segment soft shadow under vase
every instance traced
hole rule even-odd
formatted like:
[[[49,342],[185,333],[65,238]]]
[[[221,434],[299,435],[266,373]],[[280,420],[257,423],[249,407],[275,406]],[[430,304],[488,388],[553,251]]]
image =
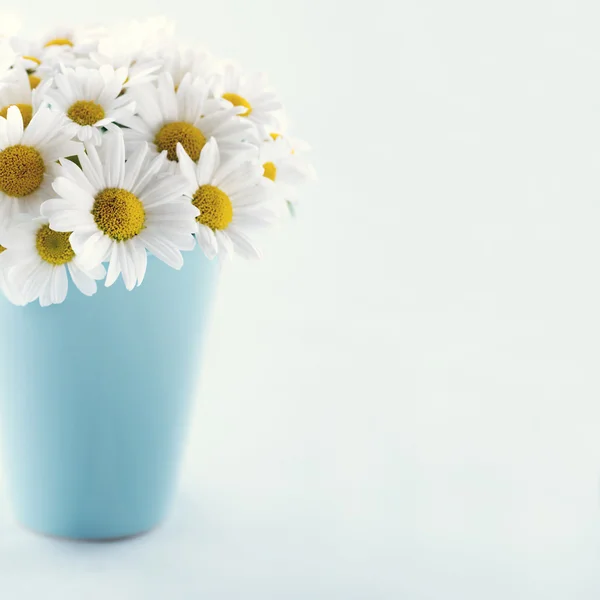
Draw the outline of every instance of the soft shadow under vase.
[[[201,352],[219,269],[217,261],[208,261],[198,248],[184,254],[185,265],[179,272],[150,257],[144,284],[128,293],[120,279],[109,289],[100,282],[97,295],[85,298],[72,283],[65,303],[42,309],[37,303],[19,308],[0,298],[0,330],[2,334],[0,361],[0,423],[4,464],[3,481],[7,486],[16,517],[24,526],[45,534],[80,539],[111,539],[135,535],[152,529],[166,515],[174,490],[193,397],[198,381]]]

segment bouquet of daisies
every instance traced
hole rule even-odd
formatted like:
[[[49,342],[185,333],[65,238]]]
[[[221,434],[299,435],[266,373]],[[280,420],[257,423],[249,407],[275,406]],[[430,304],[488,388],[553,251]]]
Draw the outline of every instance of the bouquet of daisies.
[[[38,300],[42,306],[64,302],[70,281],[85,295],[95,294],[100,279],[109,287],[121,276],[128,291],[143,283],[149,254],[178,270],[183,266],[182,251],[203,251],[210,259],[240,254],[246,257],[260,256],[252,236],[256,229],[274,222],[284,208],[296,201],[298,187],[314,173],[305,158],[306,145],[285,135],[282,106],[262,75],[244,73],[234,64],[218,61],[206,51],[175,45],[170,24],[155,20],[143,23],[133,22],[106,30],[57,31],[34,43],[18,38],[0,39],[0,288],[11,302],[21,305]]]

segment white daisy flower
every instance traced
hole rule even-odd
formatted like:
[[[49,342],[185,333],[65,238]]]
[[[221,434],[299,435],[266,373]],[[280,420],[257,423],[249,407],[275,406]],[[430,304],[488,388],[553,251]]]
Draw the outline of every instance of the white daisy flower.
[[[10,300],[18,304],[28,303],[38,299],[41,306],[62,303],[66,297],[68,289],[67,270],[74,284],[85,295],[93,295],[97,289],[96,280],[105,278],[105,269],[101,264],[90,270],[82,266],[69,241],[70,232],[58,232],[51,229],[46,218],[40,217],[25,221],[21,219],[2,236],[1,241],[6,250],[0,254],[0,266],[5,273],[6,286]]]
[[[105,65],[98,70],[80,67],[76,69],[63,69],[61,73],[56,74],[53,81],[53,88],[49,89],[46,94],[52,108],[59,111],[75,124],[77,137],[82,141],[89,141],[96,145],[100,144],[102,136],[101,128],[130,117],[135,109],[135,105],[131,98],[120,95],[127,75],[127,69],[123,68],[115,71],[112,67]]]
[[[271,134],[268,140],[262,143],[260,150],[260,162],[263,167],[263,183],[267,185],[277,199],[293,203],[297,201],[298,187],[316,177],[313,168],[295,148],[289,138],[278,134]],[[306,148],[305,143],[299,143],[297,147]]]
[[[185,179],[178,175],[161,174],[166,158],[164,154],[148,161],[148,147],[142,146],[126,160],[123,137],[117,130],[105,134],[100,149],[86,143],[86,153],[78,154],[81,169],[69,161],[61,161],[63,174],[54,181],[54,189],[61,198],[48,200],[41,208],[42,214],[48,218],[51,226],[56,231],[73,232],[69,238],[74,250],[86,267],[92,268],[105,261],[109,261],[106,286],[112,285],[121,273],[127,290],[141,284],[145,274],[148,251],[173,268],[179,269],[184,264],[180,250],[190,250],[194,247],[195,218],[199,212],[182,194],[186,186]]]
[[[41,44],[35,43],[20,37],[14,36],[9,39],[10,47],[15,56],[15,63],[20,65],[28,71],[35,71],[41,64],[44,50]]]
[[[175,88],[179,87],[185,75],[189,72],[194,80],[199,77],[206,81],[209,88],[216,75],[216,71],[214,58],[207,51],[181,46],[165,52],[163,69],[170,74],[173,80]]]
[[[16,64],[26,69],[32,77],[32,87],[34,87],[33,82],[49,78],[62,66],[75,67],[78,63],[78,59],[72,50],[72,47],[66,44],[45,46],[40,42],[36,42],[18,37],[13,37],[10,41],[12,47],[17,57]]]
[[[28,213],[38,217],[40,204],[53,195],[51,184],[56,172],[56,161],[60,158],[76,155],[83,147],[80,143],[72,141],[74,129],[61,115],[45,107],[40,108],[34,115],[26,129],[23,126],[23,118],[18,106],[8,107],[7,118],[0,117],[0,220],[8,219],[19,213]]]
[[[34,113],[39,107],[46,90],[49,82],[47,81],[40,85],[40,80],[29,74],[22,66],[18,65],[13,68],[0,78],[0,116],[6,118],[9,106],[16,105],[19,109],[23,118],[24,128],[28,125],[31,120]]]
[[[74,68],[78,66],[85,66],[89,67],[95,64],[89,60],[89,53],[95,50],[97,44],[94,29],[83,28],[79,29],[67,28],[59,28],[46,33],[37,42],[17,37],[11,39],[12,47],[19,57],[16,64],[20,64],[38,79],[45,79],[53,76],[56,72],[65,67]]]
[[[273,213],[265,206],[268,198],[265,187],[260,185],[262,173],[260,165],[244,161],[243,156],[222,160],[216,140],[212,137],[202,150],[199,162],[195,164],[179,143],[177,147],[181,170],[188,183],[186,194],[201,213],[196,218],[198,228],[196,234],[199,244],[209,258],[213,258],[217,253],[223,256],[231,256],[234,250],[245,257],[254,258],[260,257],[260,253],[247,235],[254,230],[271,222]]]
[[[51,30],[41,37],[41,46],[44,48],[58,47],[71,52],[77,56],[85,55],[96,49],[98,43],[94,38],[94,30],[86,28],[71,28],[60,27]]]
[[[136,111],[140,115],[122,122],[128,127],[124,132],[128,148],[133,149],[141,143],[147,142],[156,154],[167,150],[167,157],[171,164],[171,171],[175,171],[178,159],[177,144],[180,143],[194,162],[198,161],[202,149],[210,137],[215,137],[222,152],[238,154],[257,151],[253,128],[237,116],[239,109],[232,107],[223,110],[208,101],[209,89],[200,78],[194,79],[187,73],[176,91],[170,73],[161,73],[155,86],[140,86],[132,90],[131,95],[136,99]]]
[[[281,104],[274,93],[269,91],[265,74],[260,73],[250,74],[243,74],[237,66],[228,63],[223,69],[223,73],[216,78],[214,86],[215,97],[222,99],[226,106],[236,106],[244,109],[239,115],[247,118],[257,126],[262,135],[276,125],[276,114],[281,108]]]

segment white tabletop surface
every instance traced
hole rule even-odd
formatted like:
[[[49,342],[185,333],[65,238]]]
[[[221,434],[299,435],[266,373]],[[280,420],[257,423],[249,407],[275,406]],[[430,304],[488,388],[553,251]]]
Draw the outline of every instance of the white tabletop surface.
[[[166,600],[596,600],[600,595],[600,74],[600,7],[594,2],[515,0],[499,3],[458,0],[339,2],[332,0],[175,2],[105,0],[101,6],[58,0],[27,15],[28,29],[71,15],[92,18],[118,10],[127,17],[162,12],[181,21],[184,34],[195,34],[218,54],[240,58],[249,69],[266,69],[288,105],[298,135],[311,141],[320,182],[307,191],[297,219],[267,239],[262,263],[235,262],[224,273],[203,368],[203,377],[178,500],[168,522],[148,536],[119,544],[77,544],[38,537],[15,526],[0,492],[0,598],[10,600]]]

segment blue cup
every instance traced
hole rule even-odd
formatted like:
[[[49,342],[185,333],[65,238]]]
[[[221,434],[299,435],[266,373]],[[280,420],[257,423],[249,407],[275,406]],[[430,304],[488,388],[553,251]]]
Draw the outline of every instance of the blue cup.
[[[26,527],[45,534],[76,539],[102,540],[127,537],[151,530],[166,516],[174,490],[191,406],[199,375],[200,357],[209,312],[218,277],[219,263],[208,260],[199,249],[184,254],[185,266],[178,272],[150,256],[144,284],[129,293],[120,280],[108,289],[101,282],[96,296],[84,297],[71,282],[66,302],[42,309],[36,302],[19,308],[0,298],[1,345],[0,356],[0,423],[4,463],[4,478],[16,517]]]

